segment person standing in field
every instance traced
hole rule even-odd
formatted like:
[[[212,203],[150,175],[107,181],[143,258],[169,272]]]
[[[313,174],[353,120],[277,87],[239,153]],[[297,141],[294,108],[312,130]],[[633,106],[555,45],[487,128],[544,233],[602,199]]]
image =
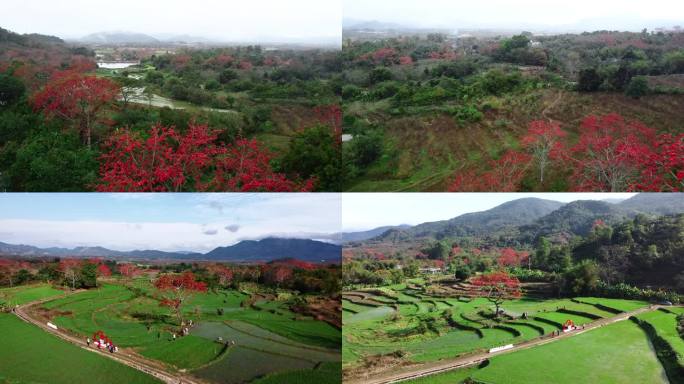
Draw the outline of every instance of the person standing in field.
[[[86,341],[89,348],[91,341],[89,337],[86,339]]]

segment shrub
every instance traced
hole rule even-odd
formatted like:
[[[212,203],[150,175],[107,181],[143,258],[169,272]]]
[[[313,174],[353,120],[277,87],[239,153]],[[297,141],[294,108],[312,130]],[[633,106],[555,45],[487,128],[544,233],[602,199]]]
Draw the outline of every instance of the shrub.
[[[649,91],[648,83],[645,77],[641,76],[636,77],[632,78],[627,87],[625,91],[625,94],[636,99],[640,98],[642,96],[646,95]]]

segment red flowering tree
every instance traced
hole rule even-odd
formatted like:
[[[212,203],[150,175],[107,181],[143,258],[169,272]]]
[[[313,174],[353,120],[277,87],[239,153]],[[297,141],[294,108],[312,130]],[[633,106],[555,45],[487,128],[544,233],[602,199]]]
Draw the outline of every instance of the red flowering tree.
[[[409,56],[403,56],[399,58],[399,64],[402,65],[412,65],[413,63],[413,59]]]
[[[274,192],[307,191],[313,187],[313,180],[300,184],[287,179],[285,175],[274,172],[270,164],[270,154],[262,148],[255,140],[239,139],[234,144],[225,146],[217,143],[219,131],[211,130],[205,125],[191,124],[185,134],[179,133],[175,129],[157,125],[152,128],[147,139],[138,134],[125,129],[107,140],[100,168],[101,180],[97,187],[98,191],[141,191],[145,192],[158,191],[269,191]]]
[[[120,93],[120,87],[111,80],[94,76],[87,76],[75,71],[62,71],[54,74],[46,86],[32,97],[32,103],[35,110],[41,110],[49,117],[55,117],[63,119],[71,123],[73,127],[77,129],[84,143],[90,147],[92,139],[92,131],[95,126],[102,121],[101,112],[115,100]]]
[[[641,168],[640,179],[630,183],[629,188],[631,190],[658,192],[662,191],[671,192],[684,191],[684,133],[677,136],[665,134],[658,137],[655,145],[655,149],[649,154],[643,154],[635,159]]]
[[[127,263],[123,264],[118,265],[118,268],[119,272],[123,277],[126,283],[129,284],[134,277],[140,273],[140,271],[135,264]]]
[[[233,271],[229,268],[224,265],[220,264],[214,264],[207,267],[208,270],[217,278],[219,285],[224,287],[228,285],[232,282],[233,278]]]
[[[248,71],[252,70],[253,66],[254,65],[250,62],[246,60],[244,60],[239,63],[239,68],[243,70]]]
[[[14,276],[18,271],[22,269],[22,263],[15,260],[4,259],[0,259],[0,275],[4,277],[8,282],[10,287],[12,287],[14,282]]]
[[[545,171],[550,160],[559,157],[563,150],[562,139],[566,137],[567,133],[561,129],[559,124],[554,122],[538,121],[533,121],[530,126],[526,135],[522,138],[521,143],[531,154],[534,161],[539,169],[539,180],[543,184]]]
[[[495,316],[498,317],[500,313],[500,308],[505,300],[513,298],[519,298],[522,294],[519,281],[516,277],[512,276],[506,272],[500,271],[483,274],[471,279],[471,284],[477,288],[477,294],[481,297],[485,298],[495,305]]]
[[[103,264],[101,264],[97,267],[97,271],[98,277],[107,277],[111,276],[112,273],[110,269],[107,265]]]
[[[197,292],[206,292],[207,288],[206,283],[197,281],[193,273],[189,271],[179,275],[174,275],[166,274],[159,277],[154,283],[156,289],[160,298],[160,306],[169,307],[178,320],[182,327],[185,323],[183,317],[183,305],[187,303]]]
[[[516,251],[511,248],[505,248],[501,250],[501,251],[497,261],[500,266],[509,267],[518,267],[525,263],[529,262],[529,252],[525,251]]]
[[[284,265],[273,264],[275,265],[265,265],[262,269],[262,275],[264,279],[267,284],[274,285],[278,287],[285,282],[291,278],[293,274],[292,268]]]
[[[627,122],[620,115],[614,114],[599,117],[593,116],[586,117],[580,126],[580,137],[578,143],[570,149],[575,163],[575,171],[573,175],[574,189],[582,191],[623,191],[628,190],[630,185],[636,184],[641,177],[643,159],[651,158],[657,141],[655,130],[637,122]]]
[[[342,127],[342,116],[343,114],[340,105],[336,104],[329,105],[325,105],[314,107],[314,112],[316,116],[320,123],[330,127],[333,131],[334,136],[337,140],[338,143],[341,143]]]
[[[475,170],[471,170],[459,171],[449,187],[449,191],[474,192],[491,192],[496,191],[500,192],[517,191],[522,180],[523,179],[531,161],[531,157],[525,153],[509,150],[498,160],[491,160],[488,164],[491,169],[482,173]]]

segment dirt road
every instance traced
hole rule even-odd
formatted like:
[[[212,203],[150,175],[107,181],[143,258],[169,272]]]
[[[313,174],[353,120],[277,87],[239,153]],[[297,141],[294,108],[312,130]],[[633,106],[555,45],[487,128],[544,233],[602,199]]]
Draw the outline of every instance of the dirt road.
[[[120,349],[119,352],[113,353],[93,347],[88,347],[82,337],[77,337],[69,334],[62,330],[56,330],[48,326],[44,319],[39,319],[31,316],[30,308],[51,300],[56,299],[53,297],[50,298],[36,301],[25,304],[15,308],[14,312],[21,320],[35,325],[47,332],[56,336],[81,348],[111,359],[148,374],[168,384],[205,384],[195,378],[169,371],[160,363],[141,358],[139,355],[135,355],[129,352],[124,349]]]
[[[457,358],[435,362],[398,368],[384,374],[368,377],[355,377],[349,380],[345,380],[345,384],[389,384],[436,374],[475,365],[491,357],[521,350],[553,342],[578,335],[603,326],[628,319],[630,316],[634,316],[649,311],[657,310],[661,306],[655,305],[638,309],[634,311],[622,313],[610,318],[600,319],[585,325],[584,329],[563,333],[556,337],[545,336],[516,344],[513,348],[493,353],[483,352]]]

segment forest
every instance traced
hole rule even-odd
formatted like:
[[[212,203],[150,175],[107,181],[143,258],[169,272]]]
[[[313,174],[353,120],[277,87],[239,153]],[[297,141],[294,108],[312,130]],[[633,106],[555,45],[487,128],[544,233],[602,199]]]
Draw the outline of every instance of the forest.
[[[341,111],[339,104],[341,58],[337,51],[320,49],[265,49],[259,46],[187,48],[101,47],[75,46],[55,37],[32,34],[21,35],[2,29],[0,33],[0,190],[19,191],[339,191],[341,176]],[[100,59],[135,61],[128,68],[114,69],[97,66]]]
[[[682,189],[684,151],[682,129],[684,62],[684,34],[679,30],[650,32],[645,30],[640,33],[608,31],[585,32],[581,34],[537,35],[527,32],[509,37],[472,34],[455,35],[436,33],[381,39],[345,39],[343,46],[343,110],[345,191],[678,191]]]
[[[386,240],[352,243],[344,250],[343,286],[368,285],[381,286],[401,283],[408,279],[419,277],[431,268],[464,281],[479,274],[504,269],[523,282],[540,282],[551,283],[556,296],[586,295],[643,300],[667,299],[677,303],[684,290],[684,240],[682,234],[684,215],[678,214],[657,217],[642,215],[610,225],[600,219],[596,219],[587,233],[564,240],[558,236],[538,236],[535,240],[503,241],[492,238],[474,236],[452,237],[439,240],[431,239],[406,240],[396,243]]]

